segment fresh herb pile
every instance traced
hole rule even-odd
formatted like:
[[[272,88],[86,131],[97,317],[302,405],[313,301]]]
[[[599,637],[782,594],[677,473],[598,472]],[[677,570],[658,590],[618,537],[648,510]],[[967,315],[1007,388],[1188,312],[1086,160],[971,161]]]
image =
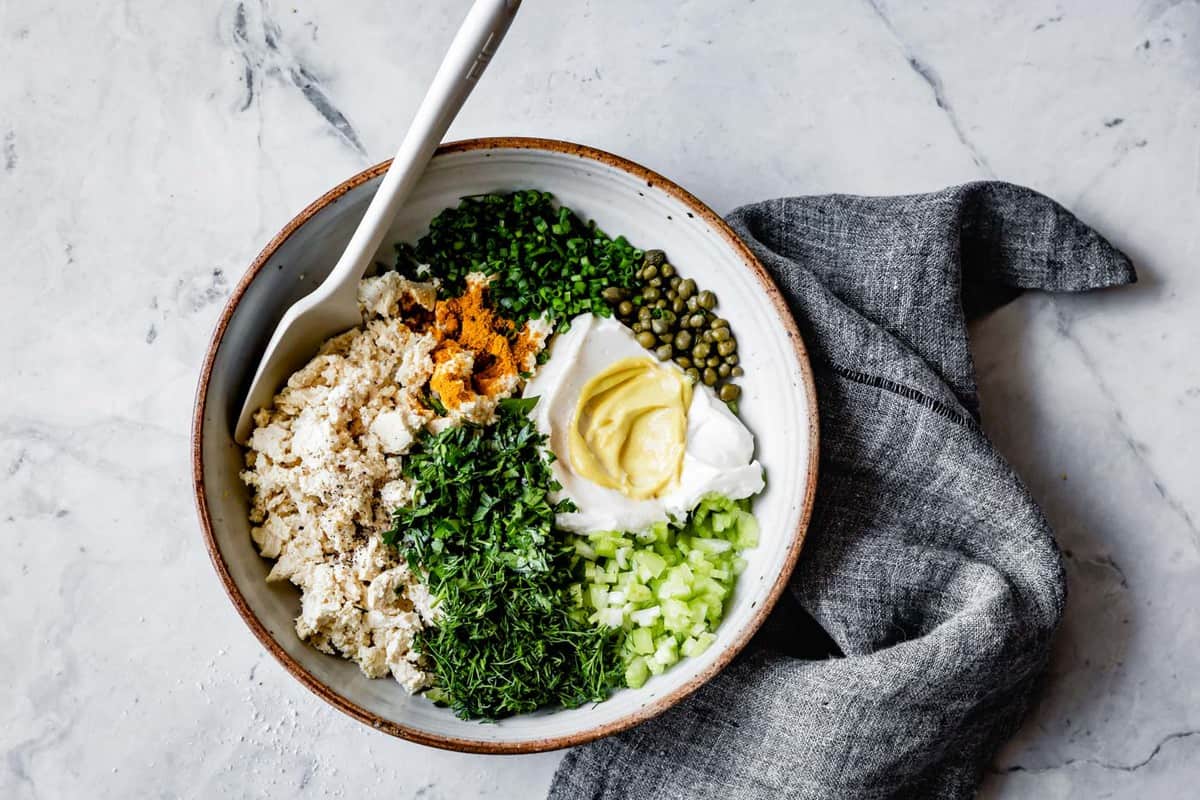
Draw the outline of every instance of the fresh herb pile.
[[[575,550],[571,543],[554,529],[555,513],[572,509],[569,502],[551,503],[549,493],[558,489],[548,465],[553,456],[528,416],[537,399],[507,399],[500,404],[497,422],[486,427],[464,425],[424,438],[420,448],[406,459],[405,472],[417,491],[417,503],[393,511],[394,528],[383,535],[412,566],[427,572],[427,584],[442,616],[437,628],[419,632],[416,646],[431,660],[437,681],[430,698],[448,704],[459,717],[494,719],[547,706],[571,707],[604,700],[613,689],[625,684],[619,633],[611,629],[593,626],[573,598],[570,587]]]
[[[563,324],[578,314],[589,312],[606,317],[613,313],[602,295],[605,289],[630,288],[643,264],[644,254],[623,237],[611,238],[591,223],[585,223],[568,208],[556,206],[551,193],[530,190],[504,194],[489,194],[464,198],[457,208],[444,210],[431,221],[429,232],[414,245],[398,244],[397,270],[412,275],[416,267],[428,268],[427,276],[441,278],[443,292],[451,296],[461,293],[468,273],[479,272],[494,276],[488,294],[504,315],[519,326],[529,319],[546,316]]]

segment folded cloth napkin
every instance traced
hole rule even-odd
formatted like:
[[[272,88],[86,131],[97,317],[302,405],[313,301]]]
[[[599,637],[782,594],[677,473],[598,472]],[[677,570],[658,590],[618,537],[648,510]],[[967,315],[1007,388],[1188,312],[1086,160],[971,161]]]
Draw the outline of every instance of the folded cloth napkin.
[[[550,798],[614,799],[963,797],[972,795],[994,751],[1018,724],[1045,663],[1066,596],[1062,565],[1050,529],[1028,492],[980,429],[978,401],[965,321],[1027,290],[1078,291],[1134,282],[1130,260],[1059,205],[1036,191],[989,181],[906,197],[823,196],[775,200],[740,208],[728,220],[774,276],[797,320],[812,359],[819,399],[821,454],[816,506],[801,558],[785,597],[761,634],[727,670],[674,709],[632,730],[569,752],[555,776]],[[810,614],[837,647],[828,658],[802,657],[823,634],[803,614]]]

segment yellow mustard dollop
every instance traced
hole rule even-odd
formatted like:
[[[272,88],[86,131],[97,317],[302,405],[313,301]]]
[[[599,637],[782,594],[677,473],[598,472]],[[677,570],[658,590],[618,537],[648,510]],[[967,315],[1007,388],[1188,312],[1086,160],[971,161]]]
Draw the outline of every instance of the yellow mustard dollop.
[[[633,499],[651,499],[659,496],[679,478],[686,446],[687,416],[692,390],[691,384],[681,372],[660,365],[648,357],[632,357],[617,361],[590,379],[581,390],[569,433],[570,459],[576,473],[602,486],[616,490]]]

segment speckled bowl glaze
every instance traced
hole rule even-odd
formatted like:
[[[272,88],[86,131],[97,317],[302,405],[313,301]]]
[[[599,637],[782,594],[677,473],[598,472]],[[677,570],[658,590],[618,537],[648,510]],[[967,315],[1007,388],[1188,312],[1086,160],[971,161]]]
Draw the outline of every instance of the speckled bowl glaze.
[[[267,340],[286,307],[315,288],[336,261],[388,163],[379,164],[347,180],[311,204],[277,234],[248,268],[222,313],[202,367],[194,411],[192,449],[194,491],[203,534],[217,574],[242,618],[274,657],[313,692],[342,711],[382,731],[431,746],[483,753],[527,753],[576,745],[629,728],[671,707],[719,672],[752,637],[783,590],[799,554],[812,507],[817,465],[817,416],[815,391],[803,343],[782,297],[754,256],[716,214],[680,187],[641,166],[589,147],[551,140],[500,138],[463,141],[442,146],[394,226],[379,259],[391,261],[393,242],[418,238],[434,215],[470,194],[527,188],[543,189],[614,235],[623,234],[638,246],[663,248],[684,274],[719,293],[721,314],[732,321],[744,367],[742,417],[756,435],[758,456],[768,472],[768,487],[754,505],[762,530],[761,544],[752,551],[714,645],[697,657],[685,659],[638,690],[620,690],[604,703],[568,710],[543,711],[488,724],[462,720],[420,697],[411,697],[392,679],[368,680],[352,662],[318,652],[298,639],[292,625],[299,608],[299,592],[289,584],[266,584],[269,562],[258,555],[249,534],[247,490],[238,478],[243,454],[232,438],[232,428],[249,380]]]

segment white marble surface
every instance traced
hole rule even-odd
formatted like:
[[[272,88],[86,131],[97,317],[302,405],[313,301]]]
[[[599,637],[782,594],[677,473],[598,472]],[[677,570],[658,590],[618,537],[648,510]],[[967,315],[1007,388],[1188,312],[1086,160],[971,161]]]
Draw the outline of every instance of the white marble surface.
[[[191,503],[187,454],[189,415],[198,366],[219,308],[242,270],[273,232],[322,190],[390,153],[466,4],[382,0],[114,2],[0,0],[0,528],[6,556],[0,563],[0,797],[268,796],[535,797],[545,790],[559,755],[492,758],[442,753],[385,737],[325,707],[265,655],[235,615],[206,560]],[[1200,3],[1162,0],[847,2],[843,0],[657,3],[526,0],[522,16],[451,136],[530,134],[579,140],[621,153],[670,175],[721,211],[770,195],[825,192],[904,193],[991,175],[1029,184],[1060,199],[1134,256],[1143,281],[1132,289],[1081,297],[1027,296],[978,326],[976,337],[987,429],[1031,485],[1070,553],[1071,602],[1044,697],[1016,739],[1000,753],[985,785],[985,797],[1179,797],[1200,781],[1200,492],[1196,480],[1200,433],[1200,270]]]

